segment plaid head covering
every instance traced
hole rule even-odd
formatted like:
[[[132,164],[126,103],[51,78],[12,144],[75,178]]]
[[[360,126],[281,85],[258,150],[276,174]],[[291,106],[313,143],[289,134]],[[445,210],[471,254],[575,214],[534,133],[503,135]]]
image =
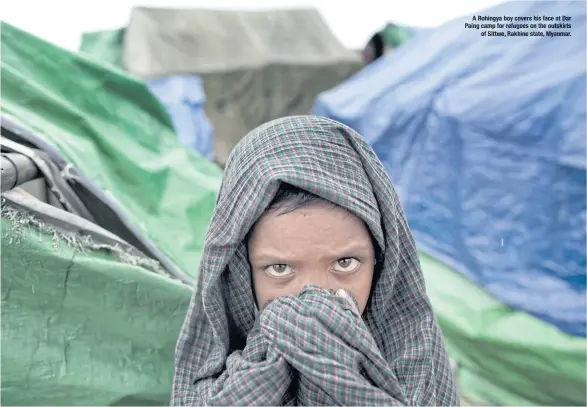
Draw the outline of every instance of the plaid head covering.
[[[177,346],[172,404],[190,406],[207,405],[459,405],[459,400],[441,334],[426,293],[416,248],[397,196],[385,169],[369,145],[353,130],[332,120],[309,116],[295,116],[272,121],[253,130],[235,148],[228,160],[214,215],[207,235],[198,281]],[[370,300],[362,318],[351,313],[338,298],[316,287],[308,286],[296,297],[282,297],[273,301],[259,314],[255,303],[245,238],[250,229],[272,201],[282,182],[301,188],[346,209],[364,221],[382,252],[380,270],[373,284]]]

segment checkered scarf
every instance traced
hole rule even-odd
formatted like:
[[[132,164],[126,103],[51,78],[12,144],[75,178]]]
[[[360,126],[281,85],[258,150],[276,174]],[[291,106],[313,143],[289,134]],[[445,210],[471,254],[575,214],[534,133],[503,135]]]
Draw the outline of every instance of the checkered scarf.
[[[223,405],[458,405],[459,401],[441,334],[426,293],[416,248],[397,196],[385,169],[368,144],[353,130],[332,120],[309,116],[295,116],[272,121],[253,130],[236,147],[228,160],[214,215],[207,235],[198,281],[177,346],[172,404],[186,406]],[[382,263],[367,307],[361,319],[351,312],[341,299],[317,287],[307,286],[297,297],[284,297],[274,300],[259,315],[254,298],[244,237],[271,202],[282,182],[301,188],[345,208],[365,222],[382,252]]]

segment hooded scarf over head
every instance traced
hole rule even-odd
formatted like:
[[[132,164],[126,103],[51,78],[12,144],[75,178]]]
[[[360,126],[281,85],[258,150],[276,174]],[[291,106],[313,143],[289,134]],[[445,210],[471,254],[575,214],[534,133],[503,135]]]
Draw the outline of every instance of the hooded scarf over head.
[[[309,116],[295,116],[272,121],[253,130],[235,148],[228,160],[214,215],[208,231],[196,289],[181,331],[176,351],[172,404],[185,406],[216,405],[458,405],[459,401],[441,334],[427,296],[416,248],[397,195],[383,166],[369,145],[353,130],[332,120]],[[310,192],[347,210],[364,221],[381,251],[380,271],[374,281],[370,299],[362,318],[358,318],[317,287],[306,287],[298,297],[283,297],[273,301],[259,314],[255,302],[245,236],[271,202],[283,182]]]

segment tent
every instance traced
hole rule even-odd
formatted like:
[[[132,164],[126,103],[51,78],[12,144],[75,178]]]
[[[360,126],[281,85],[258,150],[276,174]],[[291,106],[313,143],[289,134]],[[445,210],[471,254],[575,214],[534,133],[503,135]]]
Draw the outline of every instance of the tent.
[[[205,110],[214,128],[214,154],[219,164],[224,164],[234,145],[250,130],[268,120],[287,115],[309,113],[316,94],[337,84],[357,71],[361,64],[359,55],[345,48],[332,33],[316,9],[279,10],[258,12],[201,10],[197,9],[161,9],[138,7],[132,10],[129,25],[122,31],[85,35],[81,50],[103,60],[119,61],[131,75],[146,81],[176,75],[199,75],[202,79],[206,100]]]
[[[213,127],[204,110],[206,100],[202,82],[200,77],[193,75],[174,75],[149,80],[145,82],[151,91],[162,103],[169,114],[180,142],[189,149],[198,153],[209,160],[215,161],[213,146]]]
[[[367,63],[371,63],[375,60],[380,58],[384,55],[404,45],[411,40],[427,33],[430,29],[414,27],[388,22],[383,28],[374,33],[365,46],[362,52],[364,61]]]
[[[189,286],[160,275],[165,273],[157,263],[103,228],[44,202],[28,192],[45,179],[41,177],[3,193],[1,210],[2,320],[2,368],[0,402],[4,405],[64,405],[167,405],[171,388],[175,342],[184,317],[191,293]]]
[[[573,335],[586,336],[585,287],[585,179],[585,38],[584,7],[579,3],[564,3],[565,12],[574,18],[572,37],[510,37],[507,42],[481,37],[476,29],[463,32],[463,24],[469,17],[450,23],[413,41],[410,45],[369,66],[345,83],[319,96],[313,111],[349,124],[366,137],[382,160],[400,191],[417,240],[425,251],[444,261],[509,305],[523,309]],[[554,12],[554,3],[521,2],[504,4],[485,13],[489,15],[547,15]]]
[[[409,47],[403,47],[364,68],[350,79],[317,97],[313,112],[342,122],[359,131],[374,148],[396,185],[420,250],[443,264],[516,313],[501,315],[478,309],[478,300],[455,287],[454,292],[469,298],[469,323],[491,323],[488,333],[507,325],[511,330],[494,352],[469,362],[467,369],[474,369],[478,378],[470,380],[471,387],[484,381],[498,387],[493,391],[486,391],[482,402],[513,405],[526,404],[585,404],[586,264],[586,181],[585,4],[581,2],[509,2],[475,14],[476,18],[488,16],[571,16],[573,25],[543,30],[571,32],[571,36],[483,37],[480,30],[464,28],[473,16],[462,17],[410,41]],[[561,379],[546,384],[543,378],[556,376],[562,359],[573,362],[576,399],[562,394],[549,401],[540,398],[565,382]],[[537,353],[535,361],[503,360],[504,347],[517,348],[518,356],[535,349],[537,339],[554,330],[559,335]],[[499,389],[508,388],[507,375],[527,368],[526,381],[510,391],[525,398],[521,401],[500,395]],[[535,320],[533,329],[510,322],[522,314]],[[450,307],[455,298],[433,298],[437,307]],[[559,351],[558,359],[547,361],[540,353]],[[461,351],[469,342],[448,333],[451,341],[460,343]],[[491,374],[485,370],[490,363],[496,370]],[[480,341],[484,338],[466,336],[467,340]],[[575,349],[561,343],[577,343]],[[531,33],[535,28],[517,30]]]
[[[212,214],[222,174],[215,165],[187,151],[178,143],[166,111],[143,84],[123,74],[58,48],[2,22],[1,29],[2,63],[1,67],[2,103],[1,107],[2,157],[1,242],[2,354],[1,401],[3,405],[165,405],[169,399],[175,342],[190,298],[207,226]]]
[[[2,24],[2,117],[17,123],[39,137],[46,147],[80,170],[87,185],[124,213],[125,224],[132,225],[147,238],[178,268],[193,276],[198,265],[206,228],[213,209],[222,174],[215,165],[186,150],[178,141],[166,110],[144,85],[120,71],[115,71],[82,56],[67,52],[6,24]],[[179,237],[176,231],[186,231]],[[102,215],[107,221],[110,215]]]
[[[114,66],[120,69],[124,70],[124,64],[122,52],[123,48],[125,31],[124,27],[119,29],[112,30],[89,32],[82,34],[80,49],[82,52],[93,56],[100,61],[100,63]]]
[[[146,84],[154,95],[162,102],[170,116],[177,135],[181,143],[190,149],[211,160],[215,160],[212,143],[214,134],[213,127],[205,113],[205,96],[202,82],[198,75],[172,75],[148,80]],[[124,43],[125,29],[84,33],[82,37],[81,46],[82,53],[93,56],[102,63],[124,70],[124,65],[122,52]]]

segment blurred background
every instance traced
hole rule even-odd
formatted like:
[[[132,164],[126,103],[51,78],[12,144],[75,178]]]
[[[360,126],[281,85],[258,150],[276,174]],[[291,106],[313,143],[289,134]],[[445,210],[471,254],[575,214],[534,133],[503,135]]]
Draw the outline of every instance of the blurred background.
[[[160,2],[35,1],[3,2],[1,9],[2,242],[2,405],[166,405],[171,388],[174,348],[197,275],[203,244],[228,156],[238,141],[257,125],[282,116],[310,113],[335,119],[359,131],[381,159],[400,196],[417,244],[428,292],[444,335],[464,405],[586,405],[586,79],[586,1],[453,1],[379,2],[227,1]],[[464,28],[473,16],[554,17],[545,28],[519,26]],[[528,36],[482,36],[485,30],[526,32]]]

